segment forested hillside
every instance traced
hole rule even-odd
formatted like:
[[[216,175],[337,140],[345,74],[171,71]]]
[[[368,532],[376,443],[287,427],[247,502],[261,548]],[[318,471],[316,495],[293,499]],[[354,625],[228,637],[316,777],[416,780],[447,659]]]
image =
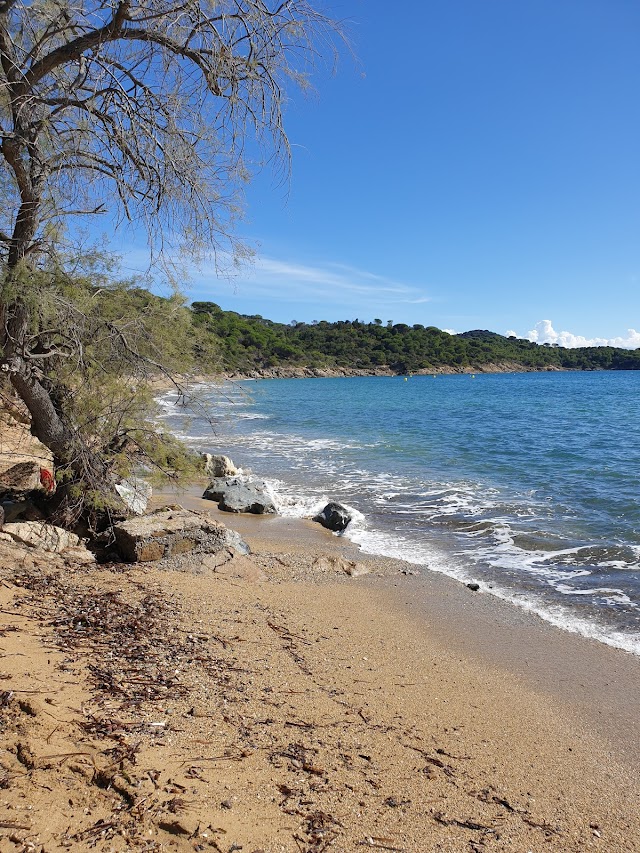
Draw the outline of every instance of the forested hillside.
[[[348,321],[280,324],[257,315],[247,316],[223,310],[213,302],[194,302],[191,307],[194,325],[200,338],[214,338],[221,368],[226,371],[246,372],[277,367],[345,368],[366,370],[387,367],[395,372],[404,373],[448,367],[459,369],[498,365],[520,366],[524,369],[640,369],[640,350],[627,350],[610,347],[592,347],[568,349],[548,344],[539,345],[526,340],[502,336],[494,332],[478,330],[453,335],[431,326],[382,323],[379,319],[371,323]]]

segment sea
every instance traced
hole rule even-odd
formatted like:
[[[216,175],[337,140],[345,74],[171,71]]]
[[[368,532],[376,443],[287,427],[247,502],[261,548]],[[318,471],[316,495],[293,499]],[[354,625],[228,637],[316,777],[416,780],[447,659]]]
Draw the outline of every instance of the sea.
[[[168,393],[159,399],[164,426],[201,452],[225,453],[242,469],[267,481],[281,515],[303,517],[317,513],[330,499],[351,507],[354,517],[344,534],[364,552],[407,560],[419,572],[441,572],[532,612],[559,627],[640,655],[640,372],[619,371],[254,380],[194,386],[186,397]]]

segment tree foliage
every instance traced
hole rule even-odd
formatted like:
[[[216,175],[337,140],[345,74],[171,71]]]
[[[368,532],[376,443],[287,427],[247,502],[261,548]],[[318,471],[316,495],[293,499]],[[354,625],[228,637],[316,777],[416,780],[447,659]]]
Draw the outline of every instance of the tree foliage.
[[[194,460],[175,438],[158,430],[152,381],[189,371],[197,364],[200,369],[214,370],[217,363],[212,340],[206,341],[192,326],[192,314],[178,295],[168,299],[155,296],[134,280],[118,280],[95,264],[84,274],[70,275],[62,265],[50,264],[23,276],[14,275],[11,280],[12,298],[22,301],[28,310],[29,324],[24,346],[36,380],[50,400],[63,430],[64,445],[56,450],[56,475],[60,485],[55,509],[56,521],[71,522],[83,514],[96,518],[100,511],[118,508],[115,494],[104,487],[105,482],[115,483],[129,476],[134,468],[144,468],[148,477],[162,473],[175,477],[193,472]]]
[[[640,369],[640,350],[632,351],[609,347],[562,348],[541,346],[527,340],[505,337],[489,331],[477,330],[452,335],[433,326],[395,324],[390,322],[384,327],[377,319],[370,323],[350,321],[280,324],[258,317],[222,311],[214,302],[193,302],[194,328],[206,330],[216,342],[221,360],[227,370],[244,372],[278,366],[340,367],[367,370],[384,367],[400,373],[443,368],[482,368],[492,364],[532,369]]]
[[[249,165],[268,159],[287,173],[289,152],[282,111],[290,85],[305,87],[316,57],[333,43],[337,31],[332,22],[302,0],[0,0],[0,341],[2,352],[0,366],[29,410],[34,434],[52,450],[57,468],[68,477],[66,522],[83,513],[82,494],[114,493],[114,483],[125,466],[124,448],[142,444],[146,425],[142,380],[151,370],[165,371],[183,351],[183,331],[191,325],[180,303],[158,302],[129,285],[96,285],[66,274],[60,263],[62,225],[71,218],[108,212],[145,225],[152,248],[163,249],[167,242],[186,244],[190,250],[233,256],[239,250],[232,231]],[[200,339],[199,360],[208,358],[209,341]]]

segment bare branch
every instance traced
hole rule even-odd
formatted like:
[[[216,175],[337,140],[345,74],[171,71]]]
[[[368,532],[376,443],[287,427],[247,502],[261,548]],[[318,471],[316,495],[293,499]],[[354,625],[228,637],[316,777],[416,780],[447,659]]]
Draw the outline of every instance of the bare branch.
[[[118,0],[15,0],[4,13],[0,4],[0,140],[5,169],[0,229],[13,235],[12,264],[27,254],[29,243],[37,239],[44,205],[59,211],[60,218],[72,210],[97,211],[109,193],[121,201],[121,213],[146,225],[151,240],[164,241],[181,221],[187,233],[200,233],[203,243],[215,248],[234,244],[229,231],[240,209],[242,183],[248,170],[267,160],[287,172],[290,154],[282,116],[286,84],[305,85],[306,73],[317,59],[320,44],[332,44],[337,28],[304,0]],[[88,183],[81,178],[89,163],[101,163],[97,181]],[[23,222],[16,229],[19,210]]]

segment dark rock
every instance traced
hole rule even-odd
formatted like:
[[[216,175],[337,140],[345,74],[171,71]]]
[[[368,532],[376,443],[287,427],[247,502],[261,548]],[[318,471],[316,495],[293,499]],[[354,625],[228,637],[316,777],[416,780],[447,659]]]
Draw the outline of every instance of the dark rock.
[[[217,502],[220,510],[236,513],[269,514],[275,514],[277,511],[272,499],[268,494],[266,484],[262,481],[252,478],[230,477],[221,477],[213,479],[203,494],[203,498]]]
[[[479,591],[480,587],[481,586],[477,583],[470,583],[466,584],[467,588],[475,592]]]
[[[214,478],[209,483],[202,496],[203,499],[219,502],[222,498],[226,489],[234,482],[236,478]]]
[[[340,504],[335,502],[330,502],[323,508],[322,512],[313,517],[313,521],[318,522],[328,529],[336,532],[340,532],[344,530],[352,520],[352,516],[346,508]]]
[[[1,504],[0,507],[0,530],[1,532],[4,522],[5,518],[5,514],[4,509]]]

